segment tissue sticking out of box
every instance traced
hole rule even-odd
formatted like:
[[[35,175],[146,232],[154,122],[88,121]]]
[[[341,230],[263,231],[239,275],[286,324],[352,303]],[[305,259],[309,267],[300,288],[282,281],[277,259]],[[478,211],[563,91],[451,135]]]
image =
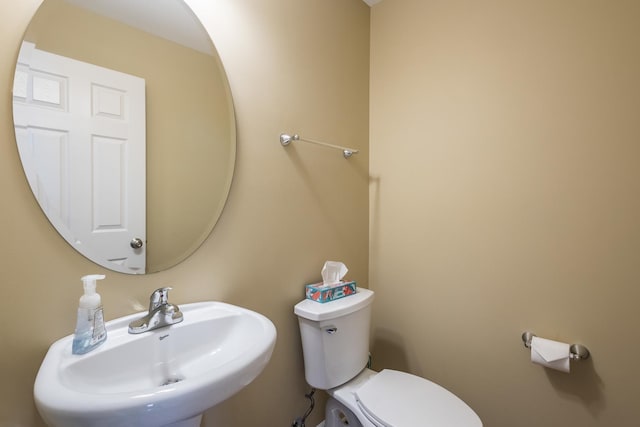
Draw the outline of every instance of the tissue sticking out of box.
[[[339,283],[349,270],[343,262],[330,261],[326,261],[321,271],[323,281],[323,285],[327,286]]]
[[[305,293],[307,298],[322,303],[327,302],[342,298],[356,293],[356,281],[344,281],[342,280],[348,271],[348,269],[344,263],[333,261],[326,261],[321,271],[323,282],[319,283],[306,285]]]

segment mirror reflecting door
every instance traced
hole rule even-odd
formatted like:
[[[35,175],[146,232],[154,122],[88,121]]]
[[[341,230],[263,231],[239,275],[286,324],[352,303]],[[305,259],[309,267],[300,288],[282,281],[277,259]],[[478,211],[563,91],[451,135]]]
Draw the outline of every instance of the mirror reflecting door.
[[[208,237],[222,210],[230,187],[235,159],[235,125],[229,87],[219,58],[207,34],[188,6],[180,0],[45,0],[26,31],[14,82],[14,120],[18,145],[26,176],[43,211],[64,239],[91,260],[111,270],[134,274],[154,272],[169,268],[188,257]],[[46,65],[41,57],[48,57],[52,64]]]

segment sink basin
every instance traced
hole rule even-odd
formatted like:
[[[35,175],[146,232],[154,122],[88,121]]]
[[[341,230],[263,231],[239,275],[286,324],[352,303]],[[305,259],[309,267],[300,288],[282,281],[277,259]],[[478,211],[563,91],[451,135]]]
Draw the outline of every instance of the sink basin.
[[[108,340],[99,347],[86,355],[73,355],[71,351],[73,336],[68,336],[53,343],[43,361],[35,381],[34,394],[37,408],[45,421],[52,426],[66,427],[167,426],[199,426],[201,413],[230,397],[254,380],[268,363],[275,345],[276,331],[271,321],[256,312],[221,302],[198,302],[179,306],[185,317],[183,322],[141,334],[128,334],[128,323],[147,313],[138,313],[107,322]]]

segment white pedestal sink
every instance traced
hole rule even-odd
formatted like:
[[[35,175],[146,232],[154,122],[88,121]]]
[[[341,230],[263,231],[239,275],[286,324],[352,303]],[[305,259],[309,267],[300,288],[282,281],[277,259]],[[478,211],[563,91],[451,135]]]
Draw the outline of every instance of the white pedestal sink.
[[[145,313],[139,313],[107,322],[108,340],[102,345],[86,355],[71,355],[72,336],[68,336],[53,343],[43,361],[35,381],[34,394],[37,408],[46,423],[53,427],[157,427],[162,426],[199,427],[202,412],[233,395],[256,378],[269,361],[275,344],[276,330],[271,321],[257,313],[240,307],[218,302],[201,302],[180,305],[185,321],[174,325],[135,335],[128,333],[128,324]]]

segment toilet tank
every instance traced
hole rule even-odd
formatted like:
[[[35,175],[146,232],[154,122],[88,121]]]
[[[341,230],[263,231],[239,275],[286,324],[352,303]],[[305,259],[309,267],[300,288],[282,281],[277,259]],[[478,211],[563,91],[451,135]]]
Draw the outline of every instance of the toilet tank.
[[[325,390],[336,387],[345,383],[356,376],[367,365],[369,354],[369,346],[371,305],[375,294],[368,289],[358,288],[356,294],[326,303],[320,303],[309,300],[300,301],[294,308],[294,312],[298,317],[304,357],[305,375],[307,383],[315,388]]]

